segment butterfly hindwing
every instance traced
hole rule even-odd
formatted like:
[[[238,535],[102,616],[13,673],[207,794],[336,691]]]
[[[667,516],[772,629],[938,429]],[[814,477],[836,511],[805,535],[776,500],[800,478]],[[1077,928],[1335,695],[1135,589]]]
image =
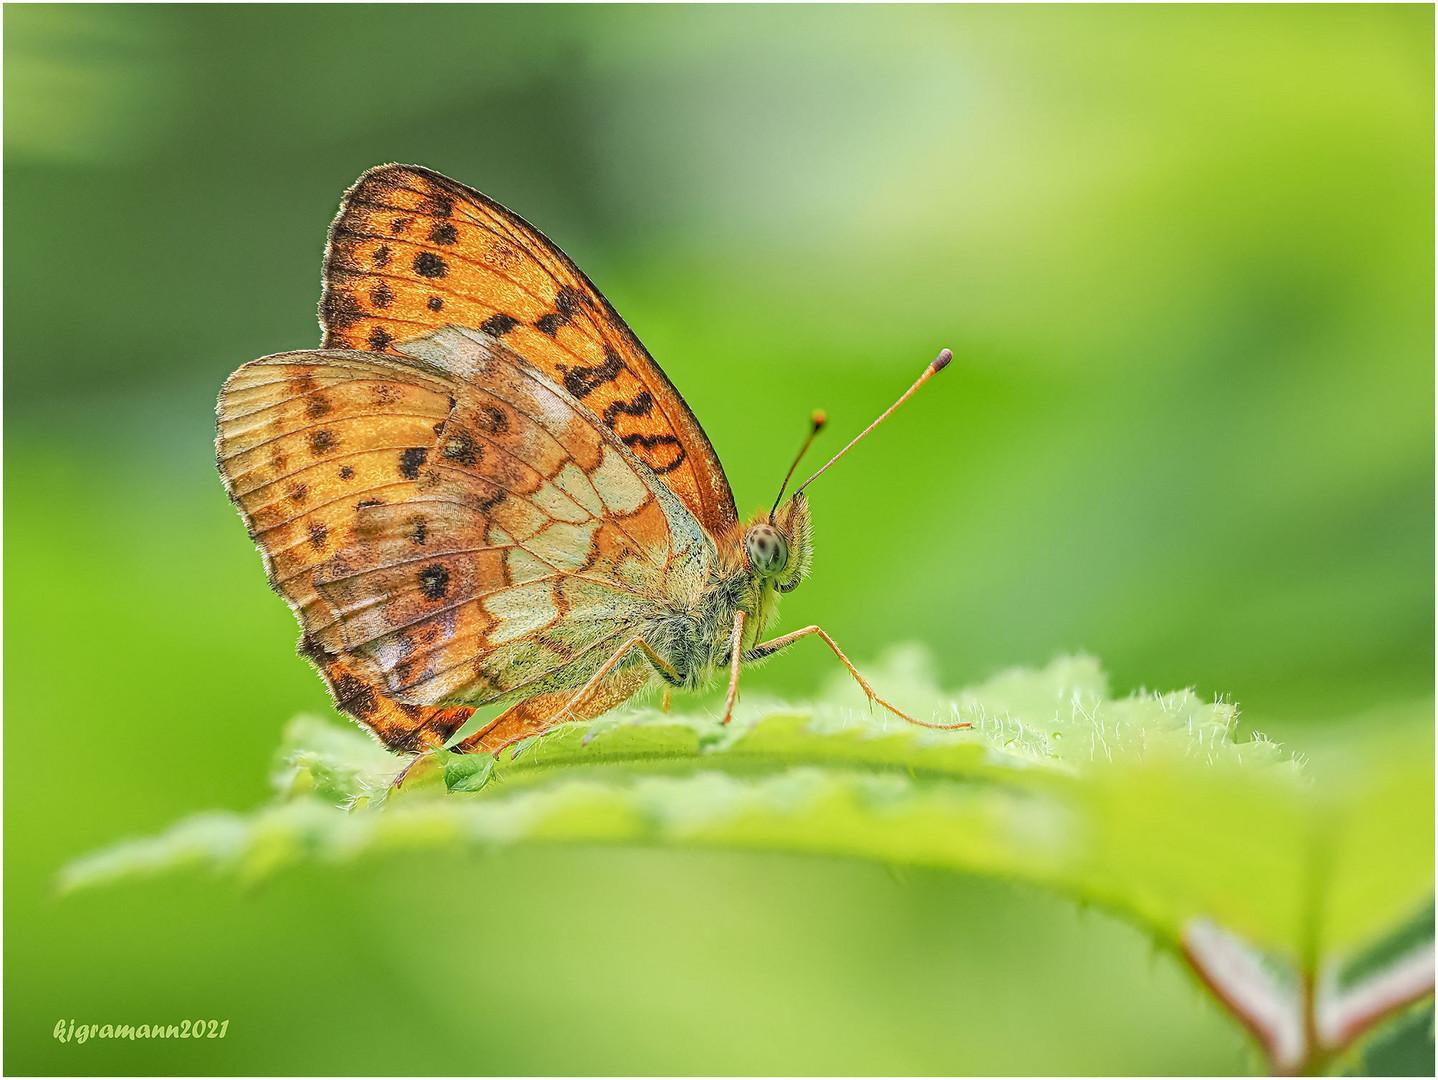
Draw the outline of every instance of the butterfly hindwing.
[[[369,170],[347,193],[330,232],[320,313],[325,347],[394,352],[395,344],[449,324],[468,326],[498,338],[581,402],[668,487],[712,534],[721,535],[737,520],[732,494],[716,454],[688,406],[625,323],[577,266],[538,230],[494,201],[435,172],[412,166],[388,165]]]
[[[394,744],[364,707],[396,713],[387,726],[433,732],[462,722],[470,705],[581,685],[624,637],[657,612],[677,579],[692,580],[709,558],[704,531],[674,495],[593,414],[553,381],[487,335],[449,328],[403,346],[409,356],[326,349],[264,358],[236,371],[220,397],[219,459],[228,487],[263,552],[272,581],[301,619],[306,650],[326,674],[341,704]]]
[[[262,553],[272,586],[285,597],[306,627],[327,625],[324,606],[312,582],[314,570],[329,558],[361,502],[394,497],[406,478],[393,476],[403,454],[424,441],[449,408],[448,392],[439,381],[408,376],[397,381],[388,363],[368,363],[360,354],[325,358],[313,353],[297,353],[245,365],[229,379],[220,397],[218,452],[221,473]],[[423,707],[399,703],[343,656],[326,650],[307,631],[300,646],[322,672],[340,709],[370,727],[391,749],[410,750],[443,742],[471,716],[472,708]]]

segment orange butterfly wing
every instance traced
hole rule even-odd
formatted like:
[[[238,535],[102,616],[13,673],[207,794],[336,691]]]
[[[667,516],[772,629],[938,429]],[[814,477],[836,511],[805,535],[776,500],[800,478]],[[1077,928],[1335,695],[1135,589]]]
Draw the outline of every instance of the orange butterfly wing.
[[[581,401],[675,493],[714,537],[724,536],[737,521],[732,493],[717,456],[687,404],[614,309],[577,266],[538,230],[488,197],[432,171],[414,166],[387,165],[368,170],[347,193],[329,233],[320,315],[325,347],[392,351],[392,345],[451,323],[480,329],[503,342]]]
[[[218,457],[226,485],[262,551],[273,587],[289,602],[303,626],[302,649],[325,673],[339,705],[397,750],[444,742],[470,715],[472,705],[578,687],[625,636],[659,611],[676,580],[707,573],[709,544],[691,513],[587,410],[540,371],[487,336],[450,328],[405,345],[406,355],[329,350],[283,354],[249,363],[231,376],[220,396]]]
[[[290,603],[306,629],[299,648],[322,671],[338,708],[368,726],[391,750],[415,750],[445,742],[474,713],[470,707],[437,708],[399,702],[350,658],[325,648],[308,628],[325,624],[325,605],[312,576],[346,541],[361,503],[391,499],[403,493],[403,476],[392,476],[397,455],[434,439],[433,425],[448,414],[451,400],[438,382],[395,381],[387,371],[374,365],[339,371],[313,354],[297,353],[289,363],[260,361],[244,366],[228,379],[218,405],[217,459],[222,478],[263,555],[271,586]]]

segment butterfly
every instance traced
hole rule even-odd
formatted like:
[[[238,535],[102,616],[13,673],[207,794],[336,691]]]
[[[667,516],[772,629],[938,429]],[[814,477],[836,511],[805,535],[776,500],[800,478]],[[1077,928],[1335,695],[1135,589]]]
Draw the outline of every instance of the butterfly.
[[[482,705],[512,703],[500,715],[449,749],[491,752],[564,721],[594,718],[650,686],[698,689],[728,670],[724,723],[733,711],[741,663],[762,660],[808,635],[824,639],[873,701],[904,717],[876,694],[828,635],[814,625],[763,641],[779,603],[810,571],[813,526],[803,484],[783,502],[797,458],[770,513],[741,524],[720,460],[686,402],[604,296],[561,250],[522,218],[476,191],[420,166],[384,165],[367,171],[346,194],[328,235],[320,307],[322,348],[267,356],[242,366],[225,382],[218,403],[218,470],[263,558],[269,580],[302,624],[299,649],[321,672],[338,707],[396,752],[417,752],[445,745]],[[946,349],[892,409],[948,362]],[[817,413],[805,450],[824,421]]]

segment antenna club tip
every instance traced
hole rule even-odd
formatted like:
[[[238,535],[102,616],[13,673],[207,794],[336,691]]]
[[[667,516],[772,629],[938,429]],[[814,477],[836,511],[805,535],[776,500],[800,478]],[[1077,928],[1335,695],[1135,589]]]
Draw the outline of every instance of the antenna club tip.
[[[936,373],[942,370],[952,361],[953,355],[950,349],[944,348],[940,352],[934,361],[930,365],[931,370]]]
[[[811,419],[814,431],[816,432],[822,428],[827,422],[827,417],[824,409],[814,409]]]

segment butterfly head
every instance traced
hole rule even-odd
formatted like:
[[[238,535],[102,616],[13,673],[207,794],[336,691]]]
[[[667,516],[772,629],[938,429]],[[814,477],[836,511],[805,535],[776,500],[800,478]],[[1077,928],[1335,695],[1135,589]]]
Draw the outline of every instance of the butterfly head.
[[[802,494],[798,494],[768,516],[756,519],[746,531],[744,545],[747,562],[756,578],[783,593],[791,592],[808,572],[811,560],[811,520],[807,501]]]

